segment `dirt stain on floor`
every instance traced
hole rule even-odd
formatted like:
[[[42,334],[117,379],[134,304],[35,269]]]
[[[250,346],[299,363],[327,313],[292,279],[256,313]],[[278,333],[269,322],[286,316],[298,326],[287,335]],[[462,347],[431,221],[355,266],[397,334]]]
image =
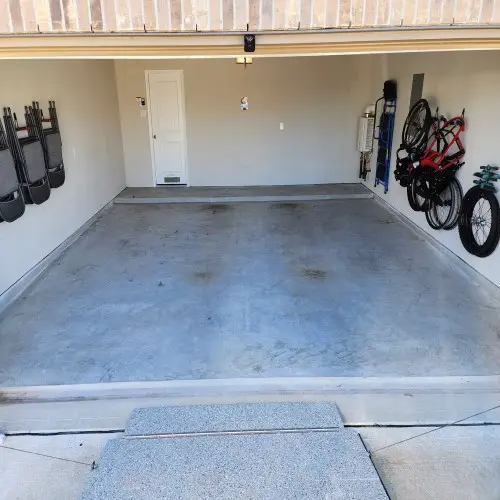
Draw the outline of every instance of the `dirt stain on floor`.
[[[209,204],[203,205],[202,210],[203,211],[207,211],[213,213],[211,214],[224,213],[230,211],[234,209],[233,205],[229,204],[225,204],[219,203],[221,204]]]
[[[191,276],[191,280],[196,283],[201,284],[206,284],[211,282],[215,279],[215,275],[216,274],[211,271],[197,271],[199,272],[194,272]]]
[[[121,250],[125,248],[129,243],[130,242],[129,239],[119,239],[118,242],[118,250]]]
[[[373,222],[379,224],[394,224],[395,221],[386,219],[373,219]]]
[[[271,205],[272,210],[273,209],[290,210],[295,210],[299,208],[301,204],[297,203],[286,202],[284,203],[275,203]]]
[[[301,270],[301,276],[310,280],[326,280],[329,274],[325,271],[320,269],[309,268],[305,268]]]

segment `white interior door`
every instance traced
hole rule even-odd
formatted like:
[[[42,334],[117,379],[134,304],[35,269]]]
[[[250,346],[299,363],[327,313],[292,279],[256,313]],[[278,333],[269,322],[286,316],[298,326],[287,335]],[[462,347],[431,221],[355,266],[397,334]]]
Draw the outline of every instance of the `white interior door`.
[[[154,167],[156,184],[187,184],[187,176],[186,144],[185,121],[185,113],[182,70],[166,70],[164,71],[152,71],[148,73],[150,124],[152,151],[152,156]]]

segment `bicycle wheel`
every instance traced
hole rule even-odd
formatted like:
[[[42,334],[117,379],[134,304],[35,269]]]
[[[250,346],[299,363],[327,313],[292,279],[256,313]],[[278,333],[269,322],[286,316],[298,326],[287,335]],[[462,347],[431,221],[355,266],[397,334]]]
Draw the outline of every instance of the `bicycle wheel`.
[[[459,181],[454,177],[450,180],[450,185],[455,195],[454,203],[450,212],[450,217],[443,227],[444,230],[450,230],[454,229],[457,225],[459,221],[460,216],[462,207],[463,193],[461,185]]]
[[[419,150],[426,146],[429,132],[432,122],[432,118],[430,108],[426,99],[419,99],[410,110],[403,127],[402,136],[402,146],[409,152]]]
[[[411,208],[415,211],[420,211],[420,205],[416,203],[414,196],[413,189],[413,175],[414,177],[415,170],[408,172],[408,179],[406,185],[407,196],[408,202]]]
[[[461,198],[458,196],[458,192],[455,185],[456,180],[455,178],[451,178],[448,183],[440,192],[435,194],[432,196],[429,208],[425,214],[428,224],[434,229],[443,229],[453,222],[453,219],[461,212],[459,207],[457,211],[457,206],[460,207],[460,202]]]
[[[427,194],[430,190],[429,181],[429,175],[432,175],[428,168],[417,167],[412,173],[411,179],[407,188],[407,195],[410,206],[413,210],[426,212],[430,207],[430,200]]]
[[[442,229],[443,226],[437,218],[435,214],[435,208],[434,203],[431,202],[430,205],[429,210],[426,211],[425,214],[427,222],[432,229],[437,230]]]
[[[496,248],[500,237],[499,218],[500,207],[494,192],[475,186],[468,191],[465,196],[463,202],[459,225],[459,232],[460,238],[465,249],[470,253],[481,258],[489,256]]]

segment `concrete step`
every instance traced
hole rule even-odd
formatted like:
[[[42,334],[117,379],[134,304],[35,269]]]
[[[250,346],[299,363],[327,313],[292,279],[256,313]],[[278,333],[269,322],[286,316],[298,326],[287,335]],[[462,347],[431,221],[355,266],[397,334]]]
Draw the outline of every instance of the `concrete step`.
[[[385,491],[358,434],[350,430],[340,428],[329,431],[276,432],[260,434],[206,434],[190,437],[124,438],[111,440],[106,446],[96,469],[92,473],[81,500],[143,500],[161,499],[184,500],[283,500],[294,499],[307,500],[334,499],[371,500],[388,499]]]
[[[251,404],[228,404],[181,406],[170,406],[155,408],[141,408],[134,410],[126,428],[125,436],[190,434],[199,433],[260,431],[309,429],[330,429],[343,427],[342,419],[335,404],[329,403],[255,403]]]
[[[259,186],[237,187],[204,187],[160,186],[152,188],[127,188],[115,198],[114,203],[120,204],[169,203],[220,203],[255,202],[300,202],[334,200],[369,199],[374,197],[373,193],[361,183],[349,184],[298,185],[292,186]]]
[[[498,403],[498,389],[500,385],[500,375],[487,376],[409,377],[304,377],[185,380],[146,382],[118,382],[89,384],[1,388],[0,393],[0,429],[10,434],[74,431],[89,431],[124,430],[133,410],[139,407],[181,406],[246,403],[313,402],[326,402],[338,405],[344,425],[355,426],[388,425],[423,425],[436,426],[449,424],[468,415],[479,414],[466,420],[470,424],[500,424],[500,408],[483,414],[485,408],[495,407]]]

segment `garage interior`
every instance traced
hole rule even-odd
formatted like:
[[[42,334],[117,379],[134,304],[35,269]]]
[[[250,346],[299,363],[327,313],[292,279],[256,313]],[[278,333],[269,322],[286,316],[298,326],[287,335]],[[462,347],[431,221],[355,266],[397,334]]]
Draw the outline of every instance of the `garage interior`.
[[[500,271],[498,251],[483,260],[466,252],[456,231],[432,231],[423,214],[410,209],[405,191],[394,179],[395,156],[408,110],[414,74],[424,74],[423,97],[448,117],[466,110],[465,163],[456,176],[467,191],[479,166],[497,163],[495,143],[500,131],[493,109],[500,80],[497,51],[451,52],[290,57],[256,57],[246,67],[230,59],[135,59],[1,60],[0,94],[22,122],[23,107],[36,99],[45,110],[50,99],[57,103],[67,181],[39,206],[28,205],[19,220],[0,224],[0,426],[12,446],[29,447],[23,434],[39,433],[122,432],[134,408],[185,405],[190,413],[226,403],[328,403],[336,406],[346,434],[363,425],[363,438],[371,450],[383,449],[418,433],[468,417],[471,425],[500,422],[498,406]],[[447,482],[436,479],[418,490],[414,487],[444,463],[455,469],[485,472],[458,477],[459,488],[477,498],[496,498],[498,449],[483,443],[497,438],[496,426],[446,429],[413,442],[436,451],[437,462],[402,461],[406,448],[370,457],[388,491],[403,491],[401,498],[447,498]],[[178,173],[156,170],[148,76],[166,71],[181,73],[184,102],[184,185],[167,186],[157,181]],[[365,182],[359,180],[358,117],[381,95],[384,80],[396,80],[398,95],[389,191],[373,186],[373,171]],[[141,463],[144,453],[125,437],[112,444],[133,450],[103,457],[101,464]],[[181,461],[193,456],[191,444],[201,437],[158,443],[174,449]],[[242,470],[251,469],[255,449],[267,456],[264,437],[251,442]],[[312,460],[310,471],[333,471],[329,453],[324,462]],[[297,463],[292,445],[283,447],[283,463]],[[301,450],[316,440],[296,434]],[[320,449],[336,447],[332,431]],[[84,485],[81,478],[70,486],[80,495]],[[16,492],[20,485],[11,480],[4,491]],[[128,465],[112,469],[128,476]],[[4,477],[17,468],[12,460]],[[97,459],[105,439],[94,450]],[[464,446],[475,452],[461,456]],[[405,483],[397,484],[405,467]],[[85,441],[79,434],[75,448]],[[378,475],[370,481],[380,487]]]
[[[5,386],[88,383],[114,381],[293,376],[348,376],[489,375],[499,373],[498,329],[495,319],[500,294],[499,253],[482,260],[465,252],[456,231],[431,232],[422,216],[409,208],[405,192],[392,178],[388,194],[373,186],[373,177],[359,185],[356,150],[357,120],[365,107],[379,97],[384,80],[391,78],[398,82],[395,148],[408,110],[413,73],[425,73],[423,95],[438,102],[441,112],[453,113],[466,107],[466,162],[457,175],[466,190],[472,183],[472,173],[480,165],[495,162],[495,138],[499,129],[489,103],[500,80],[497,51],[449,53],[282,58],[262,58],[245,67],[231,59],[177,60],[90,60],[2,61],[1,93],[14,111],[31,101],[57,101],[67,181],[41,206],[28,206],[25,215],[13,223],[0,224],[3,304],[11,300],[34,267],[93,217],[90,227],[1,315],[0,385]],[[188,187],[156,188],[147,114],[136,97],[147,95],[147,71],[183,70],[188,168]],[[309,200],[217,203],[230,186],[260,186],[249,193],[262,196],[266,189],[283,189],[290,195],[302,192]],[[132,203],[107,206],[115,198],[133,200],[135,187],[152,196],[193,191],[202,203]],[[313,199],[316,193],[343,188],[353,199]],[[249,110],[240,110],[241,96],[248,96]],[[200,196],[205,186],[212,203]]]

